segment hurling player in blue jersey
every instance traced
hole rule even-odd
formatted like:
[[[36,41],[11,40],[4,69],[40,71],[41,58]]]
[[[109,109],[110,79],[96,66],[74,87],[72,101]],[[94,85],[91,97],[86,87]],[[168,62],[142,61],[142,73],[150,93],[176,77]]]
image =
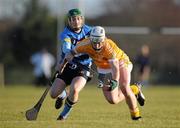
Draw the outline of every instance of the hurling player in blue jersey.
[[[72,61],[67,64],[62,73],[57,75],[50,90],[50,96],[57,99],[55,105],[56,109],[58,109],[63,105],[63,101],[66,97],[64,108],[57,119],[58,120],[63,120],[67,118],[71,111],[74,104],[77,103],[78,99],[79,93],[83,88],[90,77],[90,73],[87,69],[91,68],[92,62],[92,61],[87,54],[78,54]],[[59,64],[59,68],[66,54],[75,47],[77,42],[80,41],[89,36],[91,29],[91,27],[84,24],[84,18],[81,13],[82,12],[78,9],[72,9],[68,11],[67,22],[67,26],[65,27],[63,32],[59,35],[59,39],[62,44],[61,45],[61,52],[62,50],[61,59]],[[69,92],[69,94],[66,93],[65,89],[67,85],[70,85]],[[82,64],[80,67],[77,63],[81,63]],[[82,65],[84,65],[85,68],[86,66],[86,69],[84,69]]]

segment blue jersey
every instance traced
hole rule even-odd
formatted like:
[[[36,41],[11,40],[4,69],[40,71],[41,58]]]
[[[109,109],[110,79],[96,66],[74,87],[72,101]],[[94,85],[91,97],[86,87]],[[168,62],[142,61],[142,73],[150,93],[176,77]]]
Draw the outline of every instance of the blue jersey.
[[[61,51],[62,51],[61,57],[62,59],[64,58],[66,53],[70,52],[70,50],[71,50],[76,46],[77,42],[82,40],[89,36],[90,35],[91,27],[86,25],[83,25],[82,30],[78,33],[75,32],[68,27],[65,27],[64,31],[59,35],[60,42],[62,43]],[[84,65],[90,66],[92,63],[92,59],[86,54],[78,54],[78,55],[74,57],[71,63],[74,63],[78,61],[80,63]]]

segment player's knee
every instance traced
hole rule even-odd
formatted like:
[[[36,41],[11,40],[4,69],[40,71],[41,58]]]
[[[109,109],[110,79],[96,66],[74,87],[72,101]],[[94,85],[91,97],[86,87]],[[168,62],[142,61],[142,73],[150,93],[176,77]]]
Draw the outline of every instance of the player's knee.
[[[75,98],[79,96],[79,90],[78,89],[74,89],[72,92],[73,97],[75,97]]]
[[[69,98],[71,101],[76,102],[78,101],[79,93],[80,92],[76,89],[75,89],[71,91],[70,90]]]
[[[54,95],[50,94],[50,96],[53,100],[54,99],[57,97]]]
[[[51,98],[54,99],[58,96],[56,95],[52,92],[50,91],[49,93]]]
[[[106,98],[108,102],[108,103],[113,104],[118,104],[119,102],[120,101],[116,98],[112,97],[108,98]]]
[[[74,88],[72,92],[74,96],[78,96],[80,91],[80,89],[76,88]]]

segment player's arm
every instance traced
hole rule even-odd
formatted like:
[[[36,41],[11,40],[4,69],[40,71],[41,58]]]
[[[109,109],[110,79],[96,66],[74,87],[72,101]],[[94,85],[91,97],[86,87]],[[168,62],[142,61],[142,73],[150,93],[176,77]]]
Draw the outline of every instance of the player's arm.
[[[115,58],[111,59],[109,59],[109,62],[111,66],[112,72],[112,79],[116,80],[117,81],[118,81],[120,76],[119,71],[119,60]]]
[[[109,53],[108,56],[109,59],[108,60],[112,70],[112,79],[116,80],[117,81],[118,81],[120,76],[119,71],[119,60],[117,56],[117,53],[115,41],[114,43],[112,40],[108,40],[108,46],[109,44],[108,53]]]
[[[112,79],[110,81],[110,91],[114,90],[118,85],[119,83],[119,79],[120,75],[119,70],[119,61],[114,55],[114,53],[111,59],[109,59],[109,63],[111,67],[112,71]]]
[[[61,41],[63,42],[62,47],[62,52],[65,54],[69,53],[71,50],[71,45],[72,45],[70,37],[66,37]]]
[[[65,59],[69,62],[72,60],[77,53],[73,50],[75,49],[72,50],[65,55]]]
[[[68,36],[64,34],[60,35],[60,39],[59,37],[60,42],[62,42],[62,48],[59,48],[62,50],[62,54],[63,54],[62,60],[59,61],[61,62],[58,62],[56,66],[56,70],[59,71],[60,68],[61,70],[62,62],[63,60],[65,55],[70,52],[72,43],[71,42],[71,38]]]
[[[82,46],[83,42],[77,42],[79,43],[75,46],[77,47],[73,47],[75,48],[71,50],[67,53],[69,54],[66,54],[65,58],[69,61],[71,61],[76,54],[82,53],[86,53],[85,49],[86,49],[84,45],[83,44]]]

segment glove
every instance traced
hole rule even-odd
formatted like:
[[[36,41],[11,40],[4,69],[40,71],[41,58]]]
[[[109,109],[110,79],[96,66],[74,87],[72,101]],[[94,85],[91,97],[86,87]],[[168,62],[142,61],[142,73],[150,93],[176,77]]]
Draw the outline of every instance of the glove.
[[[114,79],[110,80],[110,86],[109,91],[111,91],[115,89],[118,85],[118,81],[116,80],[112,80]]]

